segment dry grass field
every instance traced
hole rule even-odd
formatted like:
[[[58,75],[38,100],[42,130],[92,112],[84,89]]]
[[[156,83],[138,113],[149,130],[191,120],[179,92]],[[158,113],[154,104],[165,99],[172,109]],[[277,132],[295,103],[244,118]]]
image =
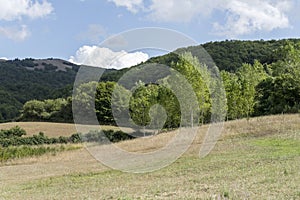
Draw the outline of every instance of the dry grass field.
[[[50,137],[69,136],[73,134],[78,132],[74,124],[63,123],[59,123],[39,122],[13,122],[11,123],[6,123],[0,124],[0,129],[9,129],[15,126],[18,126],[22,128],[26,131],[27,135],[30,136],[42,132],[46,135]],[[116,127],[110,126],[101,126],[102,129],[116,129]],[[88,127],[94,127],[98,128],[98,126],[92,126],[88,125]]]
[[[300,199],[300,115],[279,115],[225,122],[222,134],[212,152],[204,158],[199,158],[198,153],[205,134],[208,129],[208,125],[202,126],[197,136],[187,152],[180,158],[169,166],[153,172],[138,174],[126,173],[110,169],[94,159],[85,148],[57,153],[56,155],[48,154],[43,156],[13,160],[0,164],[0,199]],[[144,138],[118,143],[117,146],[125,150],[133,152],[151,152],[161,148],[174,136],[175,132],[168,132],[152,137]],[[25,123],[17,125],[33,133],[43,131],[50,136],[74,134],[74,126],[70,124]],[[1,124],[0,129],[16,124]],[[37,124],[41,125],[39,130]]]

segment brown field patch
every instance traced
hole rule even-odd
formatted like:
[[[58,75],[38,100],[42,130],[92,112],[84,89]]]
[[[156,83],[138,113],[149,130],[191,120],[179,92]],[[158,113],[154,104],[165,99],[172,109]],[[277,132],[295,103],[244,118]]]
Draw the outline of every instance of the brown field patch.
[[[9,123],[0,123],[0,129],[9,129],[15,126],[18,126],[22,128],[27,132],[27,136],[31,136],[40,132],[44,132],[46,136],[50,137],[69,136],[77,132],[75,125],[70,123],[61,123],[41,122],[13,122]],[[117,129],[117,127],[109,126],[101,126],[102,129],[113,129],[113,130]],[[87,127],[91,127],[91,129],[97,128],[98,130],[99,126],[89,125],[82,125]]]

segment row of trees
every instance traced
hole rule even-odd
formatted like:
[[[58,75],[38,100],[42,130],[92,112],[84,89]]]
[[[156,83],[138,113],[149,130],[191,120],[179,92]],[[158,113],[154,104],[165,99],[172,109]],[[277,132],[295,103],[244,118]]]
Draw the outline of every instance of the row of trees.
[[[179,74],[168,73],[153,83],[145,83],[137,81],[133,87],[129,88],[115,82],[92,82],[84,83],[77,88],[75,97],[72,103],[72,98],[40,101],[35,100],[27,102],[23,107],[21,120],[64,121],[72,121],[72,104],[87,118],[91,115],[96,115],[98,120],[101,124],[111,124],[122,123],[129,119],[136,124],[144,127],[157,128],[161,127],[170,128],[178,127],[182,123],[207,123],[215,113],[223,115],[227,112],[226,119],[232,119],[271,114],[300,112],[300,43],[290,43],[277,50],[274,54],[282,59],[270,64],[262,64],[257,60],[250,64],[244,64],[235,72],[221,71],[221,77],[226,94],[222,97],[221,83],[218,78],[213,78],[207,66],[202,64],[190,53],[183,53],[177,62],[172,62],[170,66]],[[187,88],[183,87],[188,83],[196,97],[193,99]],[[184,80],[180,79],[178,74],[184,75]],[[218,108],[213,108],[212,104],[218,104]],[[190,116],[184,116],[187,109]],[[186,118],[186,122],[181,121]],[[218,96],[222,98],[213,98]],[[193,107],[197,104],[197,108]]]
[[[77,112],[83,114],[85,119],[93,119],[93,115],[96,114],[98,121],[102,124],[128,123],[124,125],[134,124],[154,129],[165,128],[174,128],[179,126],[182,122],[182,114],[189,115],[184,117],[186,124],[200,121],[203,123],[209,121],[211,104],[209,89],[210,76],[207,67],[199,63],[198,60],[189,53],[182,54],[182,59],[176,63],[172,63],[171,68],[176,70],[177,74],[170,75],[167,72],[165,77],[161,77],[156,83],[144,83],[140,81],[135,84],[132,88],[127,88],[114,82],[90,82],[81,84],[77,89],[74,98],[47,100],[42,101],[36,100],[29,101],[24,104],[20,120],[25,121],[72,121],[72,104],[77,110]],[[184,79],[179,79],[178,74],[182,75]],[[189,94],[195,94],[195,98],[190,97]],[[93,123],[89,120],[83,123]],[[190,88],[183,86],[190,85]],[[188,112],[181,112],[185,110]],[[128,121],[129,118],[133,120]]]
[[[35,99],[40,100],[60,98],[65,98],[72,94],[72,87],[77,71],[81,67],[65,61],[56,62],[56,66],[49,66],[42,70],[34,69],[37,64],[34,59],[27,59],[21,60],[18,59],[10,61],[0,61],[0,121],[3,122],[15,119],[20,114],[19,111],[26,102]],[[243,63],[248,63],[253,66],[256,59],[263,65],[266,72],[269,76],[260,85],[255,91],[262,90],[264,94],[276,98],[275,94],[270,94],[275,90],[279,90],[285,79],[294,78],[286,75],[279,78],[274,79],[276,75],[271,71],[266,70],[266,66],[273,70],[276,68],[274,62],[281,68],[285,68],[285,61],[289,47],[280,52],[276,50],[289,44],[297,49],[297,44],[300,40],[298,39],[286,39],[288,40],[254,41],[230,41],[212,42],[197,46],[184,48],[172,53],[150,59],[145,63],[159,63],[174,67],[175,64],[182,62],[178,55],[183,52],[192,52],[193,55],[198,57],[210,67],[214,63],[209,61],[203,61],[201,54],[203,54],[203,48],[207,51],[221,71],[225,70],[236,75],[237,71],[243,66]],[[128,71],[139,66],[136,66],[129,69],[115,70],[110,69],[105,71],[100,81],[112,81],[116,82]],[[269,108],[261,108],[266,110],[259,114],[268,114],[270,110],[274,110],[270,113],[279,113],[281,109],[287,102],[276,102],[280,106]],[[72,70],[62,71],[51,70],[60,67],[60,65],[68,65],[72,67]],[[293,104],[288,102],[292,100],[286,100],[291,107],[297,108]],[[268,104],[270,100],[257,103],[261,104]],[[260,104],[255,110],[259,110],[261,106],[267,107]],[[273,89],[266,85],[274,85]],[[266,86],[270,91],[264,90]],[[286,113],[290,108],[286,108],[285,111]],[[49,59],[44,62],[49,62]]]
[[[283,59],[268,65],[263,65],[256,60],[253,65],[247,64],[243,64],[241,68],[238,69],[236,73],[232,73],[224,71],[221,72],[227,96],[227,100],[228,112],[227,117],[230,119],[235,119],[245,117],[266,115],[284,113],[298,113],[300,109],[300,43],[294,44],[290,43],[278,49],[274,54],[276,54],[283,58]]]

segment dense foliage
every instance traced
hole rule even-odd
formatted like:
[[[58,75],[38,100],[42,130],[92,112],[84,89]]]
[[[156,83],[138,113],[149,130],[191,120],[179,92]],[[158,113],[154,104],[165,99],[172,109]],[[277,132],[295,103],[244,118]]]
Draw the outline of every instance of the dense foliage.
[[[35,65],[31,59],[27,59],[22,61],[17,59],[13,61],[0,62],[0,72],[1,76],[0,83],[0,93],[4,95],[0,95],[0,120],[3,121],[15,118],[19,114],[18,110],[19,111],[24,103],[30,100],[35,99],[41,100],[56,97],[68,96],[71,95],[71,90],[67,91],[63,91],[64,88],[73,83],[77,71],[71,69],[66,71],[56,71],[49,67],[45,67],[45,70],[39,69],[32,70],[27,69]]]
[[[60,122],[72,122],[73,118],[72,113],[72,99],[73,98],[69,97],[65,99],[63,98],[42,100],[41,101],[37,100],[31,100],[25,103],[21,112],[21,116],[17,120],[24,121],[39,121]]]
[[[75,79],[76,74],[80,66],[64,61],[56,62],[57,66],[53,64],[45,64],[53,59],[48,59],[40,61],[43,68],[38,67],[34,59],[26,59],[22,60],[16,59],[15,60],[5,61],[0,61],[0,74],[1,78],[0,81],[0,122],[10,121],[14,119],[18,116],[23,104],[31,100],[40,100],[60,98],[66,98],[72,95],[73,84]],[[109,80],[116,80],[127,70],[116,71],[118,70],[106,70],[103,75],[102,80],[108,81]],[[66,65],[70,68],[62,68],[65,70],[57,70],[63,67],[60,65]]]
[[[218,82],[214,83],[207,71],[214,65],[207,57],[203,48],[208,52],[218,67],[225,88],[227,99],[224,99],[225,106],[219,107],[220,113],[227,109],[227,119],[234,119],[262,115],[282,113],[292,113],[299,112],[300,106],[300,47],[298,38],[289,40],[253,41],[234,41],[211,42],[198,46],[179,49],[172,53],[150,59],[145,63],[135,66],[129,70],[133,73],[131,85],[124,87],[115,82],[130,69],[117,70],[106,70],[99,83],[95,82],[84,83],[79,87],[75,99],[70,98],[73,88],[72,84],[79,66],[65,62],[72,67],[65,71],[59,71],[59,66],[43,63],[44,69],[36,68],[36,64],[33,59],[17,60],[0,62],[0,121],[4,121],[17,118],[23,121],[44,121],[73,122],[72,104],[81,109],[82,113],[89,115],[95,115],[101,124],[116,124],[116,118],[132,118],[136,125],[170,128],[178,127],[181,121],[181,109],[188,109],[188,104],[181,108],[178,100],[168,87],[172,81],[169,73],[163,73],[159,70],[155,70],[155,65],[151,66],[152,63],[166,64],[184,76],[192,87],[195,93],[199,107],[190,118],[199,117],[200,124],[209,122],[212,112],[212,96],[219,91],[211,91],[210,85],[221,84]],[[152,77],[157,77],[157,81],[152,84],[151,80],[147,80],[147,73],[142,78],[138,72],[146,64],[150,64]],[[151,117],[155,115],[159,116],[164,123],[152,122]],[[111,105],[113,99],[118,101],[114,108],[116,116],[113,116]],[[178,82],[177,87],[182,90],[182,95],[189,96]],[[166,115],[161,115],[160,110],[164,110]],[[92,107],[93,112],[85,112]],[[144,79],[146,83],[139,81]],[[129,109],[129,113],[123,112]]]
[[[209,54],[213,59],[216,65],[222,70],[233,72],[237,71],[244,63],[250,64],[254,64],[255,59],[256,60],[263,64],[270,64],[278,61],[284,59],[284,55],[277,52],[280,48],[288,44],[288,43],[293,44],[300,42],[300,39],[288,39],[284,40],[274,40],[266,41],[262,40],[256,41],[240,41],[236,40],[228,41],[229,40],[218,42],[210,42],[202,45],[203,47]],[[193,52],[197,51],[197,47],[190,47],[185,50]]]

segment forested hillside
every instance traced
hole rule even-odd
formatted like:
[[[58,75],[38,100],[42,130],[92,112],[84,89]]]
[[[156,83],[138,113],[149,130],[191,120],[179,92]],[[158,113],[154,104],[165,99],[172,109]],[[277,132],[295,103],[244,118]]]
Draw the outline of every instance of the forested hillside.
[[[21,60],[17,59],[8,61],[0,61],[0,68],[0,121],[8,121],[13,119],[19,115],[24,103],[30,100],[39,100],[61,98],[69,97],[72,93],[72,89],[76,74],[80,66],[73,64],[69,62],[57,59],[52,59],[36,60],[28,58],[28,59]],[[107,70],[103,76],[103,80],[115,80],[119,73],[115,70]]]
[[[22,120],[37,121],[72,121],[71,105],[74,100],[73,105],[80,109],[79,113],[83,113],[88,114],[91,109],[95,109],[98,120],[101,124],[108,124],[112,125],[116,124],[116,120],[127,120],[131,117],[136,124],[150,128],[153,127],[175,128],[184,123],[191,123],[191,118],[201,124],[210,122],[212,116],[226,114],[225,118],[229,120],[234,119],[249,118],[255,116],[286,113],[299,113],[300,109],[300,42],[298,43],[288,43],[275,51],[283,58],[269,64],[263,64],[256,60],[251,64],[244,63],[234,72],[229,72],[221,69],[220,73],[226,95],[219,100],[211,98],[213,93],[219,95],[221,94],[217,87],[212,88],[210,85],[220,86],[220,82],[209,75],[209,67],[199,62],[196,56],[189,52],[184,53],[177,57],[177,62],[171,62],[170,67],[174,69],[184,76],[192,88],[195,95],[195,100],[184,87],[185,84],[180,84],[180,80],[175,79],[168,73],[160,73],[156,82],[148,83],[144,83],[138,80],[143,80],[144,74],[139,74],[134,72],[140,70],[145,66],[141,65],[132,69],[133,76],[132,78],[136,85],[129,86],[133,88],[124,87],[115,82],[91,82],[82,84],[77,88],[75,98],[61,99],[41,101],[29,101],[23,106]],[[176,83],[176,88],[187,102],[183,103],[179,103],[178,96],[174,96],[174,84],[171,83]],[[92,92],[96,87],[95,104],[95,108],[89,108]],[[112,107],[113,97],[118,103],[114,107],[120,115],[119,116],[113,115]],[[213,104],[216,100],[219,101],[218,110],[213,110]],[[194,111],[187,116],[183,116],[184,110],[192,110]],[[152,123],[150,115],[157,116],[158,121]],[[162,106],[166,112],[164,117],[160,111],[163,109],[157,105]],[[196,102],[198,107],[191,108],[192,104]],[[172,91],[167,88],[173,88]],[[125,112],[129,109],[129,113]],[[164,124],[160,124],[163,120]]]
[[[284,59],[284,55],[277,51],[282,47],[288,44],[295,44],[300,41],[300,39],[285,39],[281,40],[272,40],[266,41],[262,40],[256,41],[251,41],[229,40],[216,42],[212,42],[206,43],[202,45],[197,46],[193,46],[176,50],[175,53],[170,53],[159,57],[151,58],[148,62],[156,62],[169,65],[173,62],[178,62],[178,56],[184,52],[190,52],[199,59],[199,61],[208,65],[216,64],[220,71],[223,70],[230,72],[234,72],[241,67],[243,63],[254,64],[255,59],[256,60],[263,64],[270,64],[280,60]],[[210,63],[211,61],[205,57],[209,54],[215,63]],[[207,52],[206,54],[201,47],[203,47]]]
[[[300,39],[285,39],[287,40],[255,41],[230,41],[212,42],[201,45],[211,56],[221,72],[227,96],[228,119],[247,117],[257,115],[274,114],[284,112],[298,112],[300,103],[299,82],[297,75],[299,71],[299,62],[298,55],[300,51],[299,45]],[[30,113],[24,114],[22,119],[27,120],[72,121],[71,106],[71,97],[75,76],[80,66],[62,60],[52,59],[36,60],[32,59],[5,61],[0,61],[0,121],[10,121],[21,115],[20,110],[30,111],[36,103],[40,101],[39,106],[43,108],[32,117]],[[180,56],[187,52],[209,66],[214,64],[206,60],[207,54],[198,46],[177,49],[174,53],[148,59],[147,63],[158,63],[165,64],[179,71],[190,79],[196,79],[201,82],[198,74],[193,74],[193,70],[187,71],[189,64],[181,60]],[[206,88],[198,82],[193,83],[196,89],[202,88],[198,97],[204,98],[206,102],[200,104],[203,112],[200,118],[204,123],[209,117],[210,104]],[[136,97],[144,93],[154,93],[156,97],[148,96],[148,105],[153,104],[155,98],[163,98],[167,95],[161,93],[162,88],[155,86],[143,87],[139,90],[141,94],[135,94]],[[108,69],[100,79],[104,82],[111,81],[116,82],[129,69],[117,70]],[[102,123],[114,123],[108,110],[108,116],[104,116],[98,103],[98,119],[105,119]],[[169,115],[167,119],[169,126],[176,126],[178,122],[177,116]],[[169,100],[160,101],[170,110],[174,109],[176,102]],[[141,119],[140,115],[136,115],[136,119]],[[62,113],[61,109],[69,111]],[[132,67],[137,69],[140,65]],[[29,104],[23,106],[29,100]],[[136,110],[139,104],[136,103]],[[190,61],[194,59],[189,57]]]

